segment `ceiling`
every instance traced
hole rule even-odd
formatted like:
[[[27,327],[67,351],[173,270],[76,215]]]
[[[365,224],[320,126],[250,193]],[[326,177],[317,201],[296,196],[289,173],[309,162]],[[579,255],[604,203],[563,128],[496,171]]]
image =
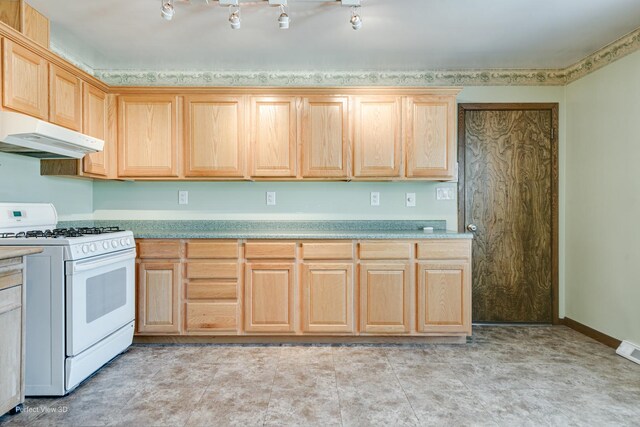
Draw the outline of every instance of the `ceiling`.
[[[209,6],[202,0],[191,0],[191,4],[177,2],[174,20],[168,22],[160,18],[160,0],[29,0],[30,4],[51,19],[52,45],[97,70],[137,70],[326,71],[396,71],[505,68],[520,69],[563,68],[573,64],[607,44],[636,29],[640,24],[640,0],[362,0],[363,28],[355,32],[349,24],[350,10],[338,3],[289,0],[290,30],[278,30],[277,25],[278,9],[269,7],[265,1],[242,2],[242,29],[233,31],[227,23],[228,10],[212,0]]]

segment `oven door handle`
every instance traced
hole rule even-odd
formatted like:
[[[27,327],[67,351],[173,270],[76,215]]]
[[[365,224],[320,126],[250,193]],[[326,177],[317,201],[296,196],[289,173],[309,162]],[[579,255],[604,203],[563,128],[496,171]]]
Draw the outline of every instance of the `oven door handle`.
[[[134,259],[136,254],[135,249],[130,249],[125,251],[121,252],[116,255],[112,255],[98,259],[79,261],[75,262],[71,262],[69,266],[72,273],[77,273],[85,271],[94,269],[127,260]]]

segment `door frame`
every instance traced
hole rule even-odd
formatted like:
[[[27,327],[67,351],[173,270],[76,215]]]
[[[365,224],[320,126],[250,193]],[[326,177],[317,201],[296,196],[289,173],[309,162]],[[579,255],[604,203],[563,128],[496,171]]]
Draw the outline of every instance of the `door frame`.
[[[458,107],[458,144],[457,148],[458,162],[458,232],[466,232],[465,225],[465,157],[466,148],[465,121],[465,112],[470,111],[476,111],[491,110],[495,111],[520,110],[549,110],[552,116],[551,129],[551,181],[551,228],[552,276],[551,280],[552,294],[552,325],[562,324],[559,317],[559,221],[558,186],[559,173],[558,168],[558,133],[559,122],[558,115],[559,103],[460,103]]]

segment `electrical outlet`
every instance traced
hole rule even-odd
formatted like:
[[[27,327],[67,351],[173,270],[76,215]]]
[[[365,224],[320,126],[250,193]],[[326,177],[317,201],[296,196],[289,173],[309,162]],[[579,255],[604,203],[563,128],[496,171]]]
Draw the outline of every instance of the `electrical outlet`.
[[[451,200],[455,200],[455,188],[447,187],[437,187],[436,190],[436,200],[440,201]]]
[[[406,193],[406,199],[405,197],[406,207],[415,207],[416,205],[416,193]]]
[[[370,202],[371,206],[379,206],[380,204],[380,193],[378,192],[371,192],[370,195]]]
[[[180,190],[178,196],[178,203],[181,205],[187,205],[188,203],[188,191]]]
[[[276,205],[276,192],[266,192],[266,205],[272,206]]]

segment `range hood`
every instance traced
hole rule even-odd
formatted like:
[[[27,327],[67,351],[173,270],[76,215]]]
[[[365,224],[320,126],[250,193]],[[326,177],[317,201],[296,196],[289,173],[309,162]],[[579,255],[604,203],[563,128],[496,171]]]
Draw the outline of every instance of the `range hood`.
[[[102,151],[104,146],[104,141],[47,122],[36,118],[19,113],[7,111],[0,111],[0,151],[44,159],[82,158],[87,154]]]

